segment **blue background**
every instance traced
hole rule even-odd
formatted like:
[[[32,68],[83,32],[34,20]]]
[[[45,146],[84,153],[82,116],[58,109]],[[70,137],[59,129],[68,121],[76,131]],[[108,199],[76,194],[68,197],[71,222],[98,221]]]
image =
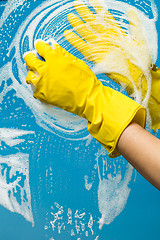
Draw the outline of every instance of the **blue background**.
[[[108,225],[104,225],[101,231],[98,228],[98,220],[101,216],[98,209],[97,190],[99,181],[97,171],[94,167],[96,150],[101,147],[94,139],[89,146],[86,146],[86,140],[81,140],[75,141],[58,135],[46,130],[37,124],[35,116],[31,110],[21,98],[17,97],[14,89],[7,92],[1,104],[0,128],[22,129],[28,131],[34,131],[33,135],[27,135],[23,137],[24,141],[15,147],[11,147],[2,141],[1,156],[6,156],[11,154],[22,153],[29,154],[29,179],[31,194],[31,200],[34,222],[34,226],[23,218],[20,214],[14,213],[0,206],[0,239],[7,240],[11,239],[20,240],[26,240],[31,239],[38,240],[53,239],[58,240],[63,239],[67,240],[72,239],[95,239],[98,235],[100,240],[122,240],[143,239],[148,240],[152,239],[156,240],[160,239],[160,233],[159,229],[160,221],[160,196],[159,191],[138,174],[134,172],[130,185],[131,191],[124,210]],[[81,230],[82,235],[76,234],[72,238],[69,231],[72,229],[68,227],[58,235],[57,226],[54,232],[51,228],[45,229],[45,226],[49,226],[49,221],[54,219],[51,213],[57,210],[55,203],[57,203],[64,207],[63,221],[67,222],[67,212],[70,207],[73,213],[78,209],[81,213],[85,211],[86,217],[83,222],[87,224],[91,212],[95,221],[93,225],[94,235],[89,230],[89,235],[87,238]],[[14,47],[10,56],[7,55],[9,46],[22,23],[33,10],[44,1],[31,1],[24,1],[23,5],[24,11],[18,16],[19,8],[8,16],[9,21],[4,23],[1,29],[1,39],[3,46],[0,56],[0,61],[1,67],[10,61],[14,66]],[[94,180],[94,185],[90,191],[87,191],[84,186],[84,175],[87,175]],[[12,27],[9,38],[5,30],[11,21]],[[1,1],[0,10],[1,15],[4,10],[6,1]],[[0,78],[0,91],[3,91],[4,85],[4,80]],[[12,79],[7,79],[7,86],[12,86]],[[14,25],[11,17],[17,13]],[[156,24],[158,32],[160,28],[159,19]],[[158,54],[157,66],[160,66],[160,59]],[[46,170],[51,173],[49,177],[46,177]],[[17,73],[17,81],[21,81],[19,79]],[[160,133],[156,134],[160,139]],[[15,74],[17,70],[13,70]],[[99,77],[105,78],[103,75]],[[128,165],[125,162],[124,166]],[[159,6],[157,1],[157,8]]]

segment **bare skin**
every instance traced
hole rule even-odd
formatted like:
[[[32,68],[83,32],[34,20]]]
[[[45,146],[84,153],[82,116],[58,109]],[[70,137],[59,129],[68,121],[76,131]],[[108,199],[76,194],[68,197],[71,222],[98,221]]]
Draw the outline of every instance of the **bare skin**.
[[[124,130],[118,142],[117,147],[118,150],[131,165],[147,180],[154,186],[159,190],[160,190],[160,140],[148,132],[139,125],[137,123],[133,122]]]

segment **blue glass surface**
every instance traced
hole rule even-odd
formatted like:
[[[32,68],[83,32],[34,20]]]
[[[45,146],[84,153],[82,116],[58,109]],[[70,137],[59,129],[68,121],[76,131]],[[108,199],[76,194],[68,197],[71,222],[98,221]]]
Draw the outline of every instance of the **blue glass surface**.
[[[23,54],[34,49],[34,40],[39,39],[47,40],[53,37],[63,47],[85,61],[92,68],[92,63],[85,60],[82,55],[69,44],[63,37],[64,30],[73,28],[68,23],[67,16],[69,12],[76,12],[71,1],[9,0],[0,2],[0,44],[1,48],[0,57],[0,108],[1,112],[0,121],[0,239],[26,240],[30,239],[39,240],[68,240],[72,239],[81,240],[130,240],[134,239],[141,240],[160,239],[159,225],[160,221],[160,193],[139,174],[129,166],[125,159],[121,157],[111,160],[101,145],[88,134],[86,121],[56,108],[44,106],[32,97],[32,92],[25,82],[27,72],[24,65]],[[106,217],[108,221],[100,231],[98,221],[102,217],[99,209],[98,190],[102,181],[106,188],[104,196],[105,200]],[[152,1],[131,1],[122,1],[145,11],[148,18],[153,19]],[[126,94],[120,87],[107,78],[103,73],[97,77],[106,85],[114,88]],[[160,67],[159,49],[156,65]],[[156,24],[158,34],[160,27],[159,20]],[[160,8],[158,1],[156,8]],[[160,138],[159,132],[155,135]],[[110,12],[115,13],[112,8]]]

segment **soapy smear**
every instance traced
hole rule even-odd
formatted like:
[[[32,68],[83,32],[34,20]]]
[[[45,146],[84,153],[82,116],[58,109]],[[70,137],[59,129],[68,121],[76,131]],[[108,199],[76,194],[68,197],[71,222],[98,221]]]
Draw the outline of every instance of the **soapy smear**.
[[[109,224],[114,221],[114,220],[123,210],[124,209],[128,199],[131,190],[128,186],[131,181],[133,172],[133,167],[128,163],[125,161],[124,163],[122,156],[117,159],[108,159],[106,155],[106,151],[104,148],[100,148],[96,155],[96,159],[95,159],[97,163],[95,167],[96,168],[98,168],[99,183],[98,188],[98,204],[99,210],[102,216],[99,221],[99,226],[100,230],[102,228],[104,224]],[[124,172],[124,166],[126,166],[126,170]]]
[[[0,103],[2,103],[7,93],[13,89],[15,90],[17,98],[22,98],[26,105],[30,108],[36,119],[37,124],[44,129],[66,139],[73,141],[86,141],[86,145],[92,147],[93,140],[91,139],[86,127],[87,121],[76,116],[54,107],[43,105],[32,97],[32,90],[25,84],[26,73],[23,56],[26,51],[32,51],[34,48],[34,41],[37,39],[47,40],[53,38],[63,47],[76,56],[82,59],[92,68],[94,63],[89,62],[74,48],[68,44],[63,35],[64,30],[72,28],[67,19],[68,14],[75,11],[73,1],[51,1],[45,1],[30,13],[20,26],[13,39],[6,34],[3,35],[4,41],[12,40],[8,48],[7,61],[6,58],[0,69],[1,92],[0,97]],[[99,222],[100,230],[104,224],[110,224],[120,213],[124,208],[131,190],[128,186],[131,180],[133,170],[131,166],[126,164],[122,159],[118,159],[110,161],[107,156],[106,150],[98,146],[97,153],[95,157],[96,162],[94,170],[97,171],[99,179],[98,193],[97,195],[99,211],[102,216]],[[0,158],[1,174],[0,176],[2,180],[3,186],[1,185],[0,190],[6,198],[5,202],[0,197],[0,204],[12,211],[16,211],[25,217],[29,221],[33,223],[33,218],[31,208],[31,199],[29,187],[29,174],[28,155],[20,153],[19,155],[11,155]],[[157,18],[157,10],[153,1],[144,1],[134,0],[129,5],[126,1],[105,0],[101,1],[105,8],[110,10],[116,20],[128,32],[127,12],[130,6],[136,7],[143,25],[146,38],[149,43],[149,51],[152,57],[154,63],[157,58],[157,33],[155,25]],[[3,28],[4,33],[8,30],[7,19],[10,13],[23,3],[23,1],[8,1],[0,20],[0,24]],[[15,183],[7,184],[6,181],[7,165],[10,167],[11,175],[18,169],[19,174],[26,177],[24,188],[21,188],[18,176]],[[24,132],[15,133],[13,130],[11,138],[5,138],[6,144],[13,147],[17,143],[21,143],[22,140],[14,140]],[[89,178],[85,174],[85,188],[91,191],[94,182],[88,182]],[[113,87],[112,81],[102,77],[103,84]],[[95,66],[98,73],[103,72],[103,64]],[[17,185],[20,193],[16,200],[14,194]],[[1,138],[4,142],[4,137],[8,130],[2,129]],[[88,1],[82,1],[88,6],[90,6]],[[18,201],[20,201],[24,204],[20,207]],[[7,84],[10,78],[12,81],[10,85]],[[2,35],[0,35],[0,42],[2,45]],[[139,93],[137,91],[137,100]]]
[[[99,238],[95,232],[95,230],[97,226],[97,221],[94,216],[90,213],[84,212],[84,210],[80,210],[78,209],[74,210],[70,208],[66,208],[55,202],[53,206],[51,206],[51,210],[46,214],[46,224],[44,228],[49,237],[50,233],[48,232],[53,232],[55,233],[54,237],[58,233],[60,237],[62,233],[65,231],[67,232],[69,237],[79,237],[76,239],[82,240],[86,239],[95,240]]]
[[[30,191],[29,178],[29,156],[26,154],[19,153],[21,154],[10,155],[6,155],[5,157],[0,156],[0,205],[1,205],[12,212],[18,213],[19,214],[23,216],[26,220],[30,222],[34,225],[33,214],[32,216],[31,199]]]
[[[104,178],[99,182],[98,193],[98,200],[99,210],[102,215],[101,219],[99,221],[99,226],[100,230],[102,228],[104,224],[109,224],[121,213],[125,206],[131,190],[128,186],[132,176],[133,170],[133,169],[128,163],[128,166],[123,180],[120,178],[122,178],[121,174],[117,173],[115,177],[112,177],[110,173],[107,177],[108,178]]]
[[[26,1],[24,0],[17,0],[11,1],[13,0],[8,0],[6,4],[5,3],[5,8],[4,12],[3,12],[1,17],[0,18],[0,28],[1,28],[3,24],[8,17],[12,12],[13,11],[18,7],[22,5],[24,5],[22,4]]]
[[[88,176],[86,174],[84,177],[85,183],[85,187],[88,191],[92,188],[93,182],[90,182],[89,184],[88,180]]]
[[[34,223],[31,205],[31,198],[29,180],[29,155],[24,153],[19,152],[19,153],[12,154],[4,156],[0,155],[0,205],[4,206],[4,207],[12,212],[15,212],[22,215],[26,220],[30,222],[34,225]],[[1,153],[3,153],[3,148],[9,146],[12,147],[17,146],[25,141],[22,137],[29,134],[33,134],[33,132],[26,131],[14,129],[8,129],[4,128],[0,130],[0,145]],[[6,145],[3,147],[1,143]]]
[[[25,141],[24,139],[20,138],[18,138],[29,134],[34,134],[34,132],[32,131],[28,131],[13,129],[4,128],[0,128],[0,147],[2,141],[6,143],[8,146],[12,147],[21,143]]]

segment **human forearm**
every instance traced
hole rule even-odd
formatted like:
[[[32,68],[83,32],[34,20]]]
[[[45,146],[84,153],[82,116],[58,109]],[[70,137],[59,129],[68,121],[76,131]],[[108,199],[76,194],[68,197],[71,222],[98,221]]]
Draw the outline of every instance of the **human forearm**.
[[[143,176],[153,185],[158,189],[160,190],[160,140],[148,132],[140,126],[137,123],[133,122],[124,130],[118,142],[117,147],[118,150],[131,165]]]

